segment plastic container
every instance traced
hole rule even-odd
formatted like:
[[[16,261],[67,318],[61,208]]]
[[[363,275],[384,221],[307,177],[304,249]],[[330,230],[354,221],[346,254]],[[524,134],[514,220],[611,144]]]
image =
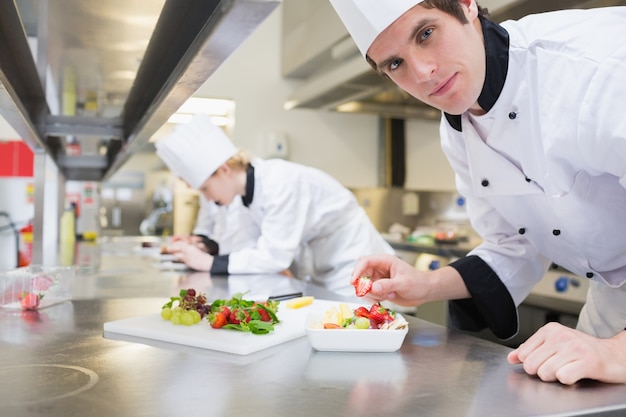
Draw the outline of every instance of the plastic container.
[[[30,310],[36,310],[48,307],[71,299],[73,285],[76,273],[76,266],[49,266],[32,265],[0,273],[0,308],[7,309]]]

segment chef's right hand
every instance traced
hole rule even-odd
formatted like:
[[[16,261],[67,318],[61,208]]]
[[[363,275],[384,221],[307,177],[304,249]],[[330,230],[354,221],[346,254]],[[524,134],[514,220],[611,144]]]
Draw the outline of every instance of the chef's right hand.
[[[396,304],[404,306],[418,306],[426,302],[433,301],[469,298],[470,295],[458,271],[452,267],[446,266],[433,271],[420,271],[396,256],[387,254],[362,257],[358,260],[351,277],[351,285],[361,276],[369,276],[373,282],[371,291],[365,296],[375,301],[389,300]]]
[[[408,306],[413,306],[421,304],[420,285],[420,281],[424,280],[423,273],[413,267],[396,256],[395,255],[378,255],[362,257],[357,261],[350,281],[352,285],[360,276],[369,276],[373,282],[371,291],[365,296],[375,301],[389,300],[399,305]]]

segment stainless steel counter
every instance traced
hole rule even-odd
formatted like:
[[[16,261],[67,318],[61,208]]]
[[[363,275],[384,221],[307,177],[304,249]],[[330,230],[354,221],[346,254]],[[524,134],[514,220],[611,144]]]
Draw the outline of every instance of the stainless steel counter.
[[[611,385],[586,381],[571,387],[541,382],[506,362],[508,348],[408,316],[411,330],[399,352],[379,354],[329,353],[313,351],[306,337],[244,356],[144,340],[121,340],[103,334],[103,322],[153,313],[179,288],[194,287],[217,299],[250,286],[251,292],[273,294],[299,290],[319,298],[342,300],[322,289],[281,275],[213,277],[206,273],[164,272],[154,268],[152,259],[136,253],[110,251],[116,244],[101,246],[100,267],[89,270],[84,264],[73,300],[33,313],[0,312],[0,416],[168,416],[182,415],[223,416],[468,416],[512,416],[623,415],[626,411],[626,385]]]

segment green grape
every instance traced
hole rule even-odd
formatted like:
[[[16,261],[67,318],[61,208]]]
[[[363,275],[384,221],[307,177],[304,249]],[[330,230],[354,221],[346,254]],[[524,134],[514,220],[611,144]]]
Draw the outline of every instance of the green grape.
[[[194,324],[194,318],[192,314],[188,311],[186,311],[182,313],[181,312],[180,319],[181,324],[188,326]]]
[[[170,307],[166,307],[162,309],[161,313],[161,317],[164,319],[169,321],[171,319],[173,312],[172,314],[172,310]]]
[[[190,310],[189,313],[193,318],[193,324],[199,323],[200,322],[202,318],[200,314],[197,310]]]
[[[178,311],[175,310],[172,315],[170,320],[171,320],[172,323],[177,325],[182,323],[181,319],[182,313],[180,310]]]
[[[370,321],[368,318],[364,317],[358,317],[355,322],[355,327],[358,329],[368,329],[370,326]]]

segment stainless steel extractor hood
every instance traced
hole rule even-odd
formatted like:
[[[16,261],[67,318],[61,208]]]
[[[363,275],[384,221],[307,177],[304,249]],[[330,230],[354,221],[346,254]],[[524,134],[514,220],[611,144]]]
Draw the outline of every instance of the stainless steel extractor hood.
[[[439,111],[418,101],[397,87],[387,79],[374,72],[359,53],[351,38],[345,32],[345,36],[336,41],[311,59],[308,67],[303,65],[285,76],[302,81],[285,102],[285,109],[311,109],[374,114],[391,118],[415,118],[429,120],[439,120],[441,116]],[[499,22],[511,19],[517,19],[529,14],[562,9],[602,7],[607,6],[626,5],[626,0],[545,0],[541,1],[525,0],[479,0],[478,3],[488,8],[492,19]],[[312,26],[308,33],[301,38],[308,40],[312,37],[324,38],[327,28],[323,27],[316,28]],[[331,19],[327,11],[317,12],[316,16],[323,16],[320,21]]]
[[[99,181],[107,179],[134,153],[146,145],[150,138],[187,99],[191,96],[243,41],[281,3],[277,0],[16,0],[0,2],[0,113],[33,150],[49,153],[66,179]]]
[[[420,102],[371,69],[371,68],[358,52],[348,58],[341,64],[321,74],[317,74],[308,80],[289,97],[285,104],[285,109],[305,108],[355,113],[369,113],[392,118],[416,118],[436,120],[440,118],[441,113],[437,110]]]

